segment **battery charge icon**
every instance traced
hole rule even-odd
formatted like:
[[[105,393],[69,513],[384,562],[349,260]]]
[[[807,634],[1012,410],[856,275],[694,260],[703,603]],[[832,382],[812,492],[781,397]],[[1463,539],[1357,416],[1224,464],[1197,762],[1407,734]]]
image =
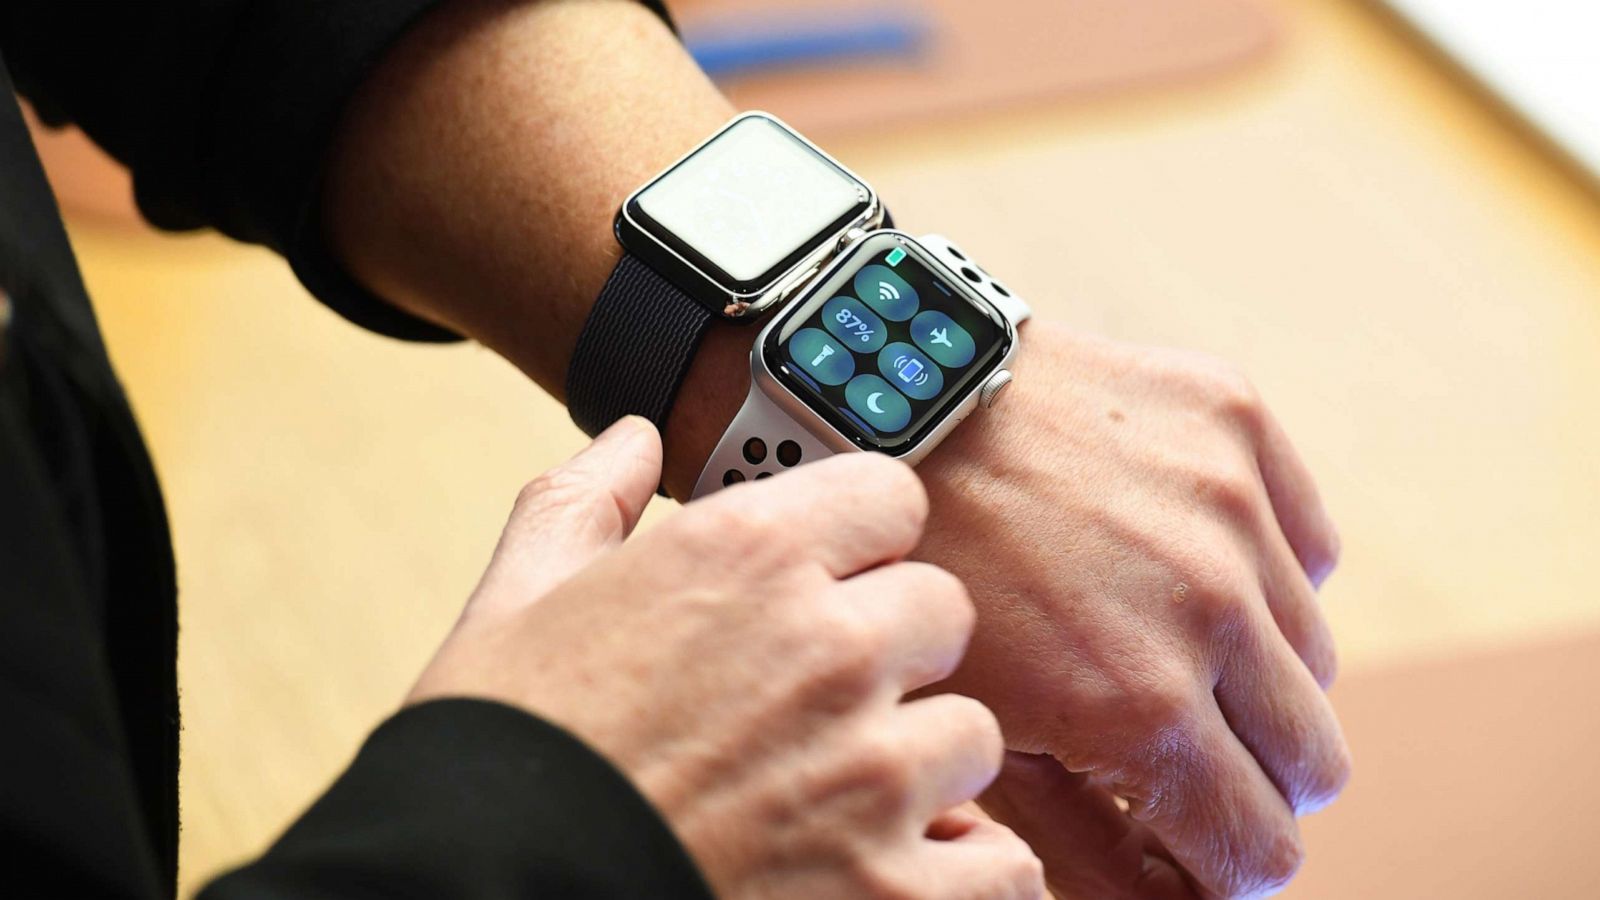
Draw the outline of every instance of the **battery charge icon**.
[[[894,267],[906,258],[907,252],[904,248],[898,247],[890,252],[886,258],[887,266]]]

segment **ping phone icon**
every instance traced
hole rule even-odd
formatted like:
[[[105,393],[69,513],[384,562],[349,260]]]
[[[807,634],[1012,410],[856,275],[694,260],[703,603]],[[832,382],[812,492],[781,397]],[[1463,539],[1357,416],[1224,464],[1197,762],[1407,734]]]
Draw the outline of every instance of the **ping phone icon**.
[[[906,355],[900,355],[895,358],[893,365],[899,379],[908,385],[923,386],[927,384],[929,377],[926,366],[919,360]]]

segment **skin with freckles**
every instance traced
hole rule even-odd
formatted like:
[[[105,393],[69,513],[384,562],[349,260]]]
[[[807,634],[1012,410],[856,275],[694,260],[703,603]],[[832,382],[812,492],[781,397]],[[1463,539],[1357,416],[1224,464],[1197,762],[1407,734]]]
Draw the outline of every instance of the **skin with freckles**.
[[[977,607],[977,626],[967,659],[947,685],[992,707],[1016,756],[983,802],[1034,846],[1059,893],[1084,897],[1253,896],[1272,891],[1292,876],[1303,854],[1295,817],[1330,801],[1348,777],[1348,751],[1323,690],[1333,677],[1336,659],[1315,591],[1337,560],[1338,540],[1308,472],[1255,390],[1229,365],[1195,354],[1122,345],[1038,321],[1026,327],[1015,382],[995,409],[969,418],[919,469],[933,508],[917,555],[963,578]],[[583,319],[619,255],[610,225],[625,196],[724,124],[734,112],[654,15],[629,0],[456,0],[429,16],[384,60],[350,105],[329,162],[324,217],[333,249],[366,286],[419,316],[448,325],[498,351],[557,397]],[[666,429],[665,484],[682,499],[746,393],[752,330],[719,324],[702,345]]]

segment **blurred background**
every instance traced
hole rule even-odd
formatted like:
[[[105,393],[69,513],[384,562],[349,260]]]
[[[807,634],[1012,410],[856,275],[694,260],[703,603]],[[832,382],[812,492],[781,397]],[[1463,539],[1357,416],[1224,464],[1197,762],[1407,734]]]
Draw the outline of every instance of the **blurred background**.
[[[1600,836],[1596,741],[1600,738],[1600,596],[1589,578],[1600,552],[1600,64],[1593,48],[1600,15],[1576,0],[1515,3],[1333,0],[676,0],[687,41],[739,103],[783,115],[876,185],[905,227],[955,235],[1048,316],[1127,340],[1200,348],[1243,363],[1298,441],[1344,533],[1344,563],[1323,594],[1343,655],[1335,696],[1354,750],[1357,772],[1343,801],[1306,822],[1309,863],[1287,897],[1600,897],[1600,870],[1584,857]],[[581,446],[562,409],[481,348],[408,346],[362,333],[309,299],[276,257],[211,236],[160,236],[133,218],[126,180],[71,133],[40,136],[117,365],[151,441],[172,509],[182,593],[184,891],[264,846],[348,761],[365,733],[393,710],[473,587],[519,484]]]

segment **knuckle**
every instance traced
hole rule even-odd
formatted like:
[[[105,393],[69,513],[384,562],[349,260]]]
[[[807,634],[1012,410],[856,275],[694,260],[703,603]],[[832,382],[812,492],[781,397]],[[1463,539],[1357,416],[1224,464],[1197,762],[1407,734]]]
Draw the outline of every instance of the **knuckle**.
[[[519,512],[539,511],[583,501],[586,496],[592,494],[583,481],[562,468],[558,467],[542,473],[528,482],[519,491],[513,508]]]
[[[888,731],[881,730],[867,730],[857,741],[851,764],[851,782],[861,786],[867,798],[865,809],[867,816],[874,821],[896,821],[909,813],[915,788],[915,777],[904,747]]]
[[[519,489],[513,504],[513,517],[522,517],[539,505],[544,494],[551,475],[551,472],[545,472],[528,481]]]
[[[855,698],[874,690],[882,676],[883,664],[887,651],[887,638],[866,617],[847,608],[834,608],[806,616],[804,626],[808,632],[818,635],[823,639],[812,642],[822,652],[817,661],[822,677],[820,687],[827,692],[836,693],[848,698]]]
[[[1343,548],[1343,541],[1339,531],[1330,521],[1318,549],[1321,555],[1321,568],[1324,575],[1331,573],[1337,566],[1342,558]]]
[[[1231,421],[1248,426],[1252,429],[1261,424],[1265,406],[1258,389],[1240,370],[1226,363],[1220,363],[1214,367],[1205,380],[1205,390],[1222,416]]]
[[[1342,552],[1342,541],[1336,529],[1329,523],[1323,532],[1310,542],[1305,551],[1304,568],[1314,584],[1320,585],[1338,566]]]
[[[846,671],[864,670],[873,671],[887,651],[887,638],[869,618],[852,610],[846,609],[836,612],[828,618],[827,629],[829,636],[828,643],[840,669]]]
[[[1182,812],[1181,801],[1207,768],[1208,751],[1198,744],[1196,721],[1201,704],[1192,678],[1171,678],[1158,679],[1148,690],[1129,695],[1099,768],[1110,780],[1116,792],[1129,801],[1146,821],[1159,821]]]
[[[1347,746],[1341,740],[1322,759],[1310,766],[1293,805],[1297,814],[1304,814],[1316,811],[1332,803],[1340,794],[1348,782],[1352,771],[1352,764]]]
[[[537,521],[558,513],[598,519],[621,516],[615,500],[607,490],[597,487],[593,481],[563,467],[558,467],[542,473],[524,485],[519,491],[513,506],[513,520],[521,522]]]
[[[702,545],[708,548],[718,546],[725,536],[740,533],[741,520],[736,512],[738,508],[725,503],[702,503],[688,505],[670,524],[671,531],[684,542],[698,548]]]
[[[783,528],[777,517],[765,505],[713,502],[687,508],[679,515],[679,532],[695,551],[709,559],[724,557],[746,559],[765,551],[785,551],[790,545],[790,530]]]
[[[926,494],[921,481],[909,465],[886,455],[878,453],[858,454],[862,464],[866,465],[870,474],[894,496],[914,505],[926,502]]]
[[[1130,699],[1130,706],[1151,733],[1167,733],[1187,727],[1196,710],[1198,692],[1195,675],[1175,667],[1159,671],[1150,679],[1149,684]]]
[[[966,585],[959,577],[940,567],[922,562],[901,563],[910,579],[906,586],[918,600],[919,614],[939,614],[948,619],[953,627],[964,635],[970,635],[976,623],[977,611]]]
[[[1069,770],[1099,773],[1128,798],[1156,804],[1173,781],[1183,776],[1202,695],[1210,697],[1199,672],[1190,672],[1176,660],[1145,659],[1139,672],[1123,675],[1084,702],[1061,703],[1074,708],[1077,725],[1095,736],[1090,740],[1069,740],[1052,749],[1052,754]]]
[[[924,900],[928,895],[926,891],[919,889],[898,866],[892,865],[877,855],[859,859],[855,862],[855,878],[859,896],[872,900]]]
[[[1248,626],[1251,620],[1249,598],[1252,592],[1240,581],[1226,579],[1217,587],[1193,592],[1194,599],[1192,615],[1196,624],[1209,643],[1228,647],[1237,646],[1251,630]]]
[[[1319,687],[1325,691],[1329,690],[1336,681],[1339,668],[1338,656],[1331,640],[1322,642],[1320,646],[1307,653],[1306,665]]]
[[[1304,862],[1304,848],[1292,823],[1285,829],[1262,835],[1249,846],[1221,850],[1228,855],[1206,880],[1211,894],[1220,898],[1252,898],[1276,893],[1293,880]]]
[[[962,740],[971,745],[971,749],[987,763],[986,773],[992,776],[999,773],[1005,749],[1004,738],[1000,723],[995,715],[986,705],[975,699],[961,695],[945,695],[951,707],[952,732],[962,735]]]
[[[1007,841],[1007,864],[1002,868],[1006,874],[1007,890],[1002,896],[1019,898],[1017,900],[1032,900],[1043,896],[1046,890],[1044,865],[1028,844],[1012,832]]]
[[[737,505],[729,504],[727,509],[720,511],[720,524],[728,535],[738,537],[741,541],[765,546],[789,545],[794,537],[794,531],[772,507],[765,504]]]
[[[1276,835],[1268,839],[1260,852],[1254,859],[1253,871],[1245,873],[1239,886],[1245,894],[1253,894],[1261,890],[1275,891],[1287,885],[1295,876],[1303,864],[1305,856],[1303,845],[1297,834],[1291,830]]]
[[[930,509],[930,501],[925,485],[910,466],[900,461],[892,461],[893,470],[896,474],[891,478],[895,496],[901,500],[906,514],[914,521],[920,524],[927,519]]]
[[[927,518],[929,502],[925,487],[912,468],[905,463],[880,453],[855,453],[844,456],[848,464],[864,470],[858,474],[863,479],[860,483],[877,485],[889,502],[882,505],[886,513],[896,513],[918,523]]]
[[[1254,473],[1244,471],[1242,466],[1237,468],[1218,466],[1203,471],[1194,476],[1195,493],[1206,506],[1220,513],[1227,519],[1234,522],[1253,521],[1264,501],[1264,490]]]

